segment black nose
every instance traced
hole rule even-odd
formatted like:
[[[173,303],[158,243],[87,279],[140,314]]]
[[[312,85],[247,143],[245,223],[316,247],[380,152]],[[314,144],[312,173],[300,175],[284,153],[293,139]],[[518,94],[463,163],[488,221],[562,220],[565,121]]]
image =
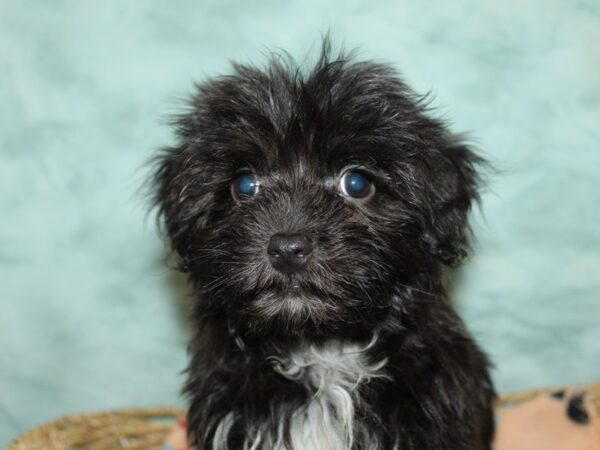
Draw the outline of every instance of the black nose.
[[[293,234],[277,233],[271,237],[267,250],[273,266],[276,270],[286,273],[290,273],[301,269],[305,265],[308,258],[312,251],[313,247],[311,240],[307,236],[300,234]]]

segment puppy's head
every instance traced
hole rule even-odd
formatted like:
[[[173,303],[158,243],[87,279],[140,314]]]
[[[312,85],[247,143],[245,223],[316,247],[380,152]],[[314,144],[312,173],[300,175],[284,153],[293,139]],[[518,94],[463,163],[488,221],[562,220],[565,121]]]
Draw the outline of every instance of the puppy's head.
[[[177,120],[179,144],[161,155],[155,177],[156,199],[167,235],[200,295],[201,309],[223,316],[251,332],[332,334],[346,327],[371,328],[386,317],[393,305],[398,288],[439,277],[441,265],[456,265],[465,253],[466,214],[477,195],[476,156],[447,131],[441,122],[428,116],[419,98],[403,83],[393,69],[385,65],[330,57],[327,48],[314,68],[306,74],[288,60],[275,56],[264,70],[236,64],[232,75],[212,79],[198,86],[189,111]]]

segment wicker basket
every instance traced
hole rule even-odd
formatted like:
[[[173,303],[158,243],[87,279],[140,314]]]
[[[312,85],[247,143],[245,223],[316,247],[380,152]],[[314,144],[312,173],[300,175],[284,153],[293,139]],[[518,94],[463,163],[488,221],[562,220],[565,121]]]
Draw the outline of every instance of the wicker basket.
[[[118,449],[141,450],[161,449],[167,435],[175,422],[184,417],[184,411],[174,408],[149,408],[145,409],[134,409],[66,416],[37,427],[26,433],[9,445],[6,450],[114,450]],[[544,393],[555,391],[560,388],[547,388],[506,395],[499,399],[498,406],[520,403]],[[596,409],[600,412],[600,384],[592,384],[574,389],[588,392]]]

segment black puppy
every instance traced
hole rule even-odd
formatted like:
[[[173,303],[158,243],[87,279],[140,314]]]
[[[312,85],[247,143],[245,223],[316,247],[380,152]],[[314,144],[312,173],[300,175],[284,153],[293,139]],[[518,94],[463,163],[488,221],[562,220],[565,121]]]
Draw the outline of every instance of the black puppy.
[[[179,144],[160,155],[155,180],[155,199],[169,239],[191,281],[197,297],[194,310],[195,329],[186,392],[191,400],[188,416],[190,437],[200,450],[390,450],[489,450],[493,431],[492,405],[494,394],[486,360],[450,304],[444,284],[444,267],[458,264],[466,252],[467,213],[478,196],[477,167],[483,162],[439,121],[428,114],[423,103],[388,65],[354,61],[346,56],[332,57],[327,42],[315,68],[305,72],[288,58],[274,55],[264,70],[237,64],[232,75],[215,78],[199,85],[188,112],[177,119]]]

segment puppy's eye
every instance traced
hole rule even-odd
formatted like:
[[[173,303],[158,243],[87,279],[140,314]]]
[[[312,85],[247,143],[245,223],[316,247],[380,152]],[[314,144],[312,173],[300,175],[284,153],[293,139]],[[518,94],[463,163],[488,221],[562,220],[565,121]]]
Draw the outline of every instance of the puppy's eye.
[[[339,188],[343,195],[357,199],[365,199],[373,195],[375,188],[373,184],[366,176],[359,172],[350,170],[343,174],[340,180]]]
[[[248,173],[237,176],[232,183],[231,188],[232,195],[236,200],[240,200],[248,198],[253,197],[258,193],[259,187],[259,182],[257,177],[254,174]]]

